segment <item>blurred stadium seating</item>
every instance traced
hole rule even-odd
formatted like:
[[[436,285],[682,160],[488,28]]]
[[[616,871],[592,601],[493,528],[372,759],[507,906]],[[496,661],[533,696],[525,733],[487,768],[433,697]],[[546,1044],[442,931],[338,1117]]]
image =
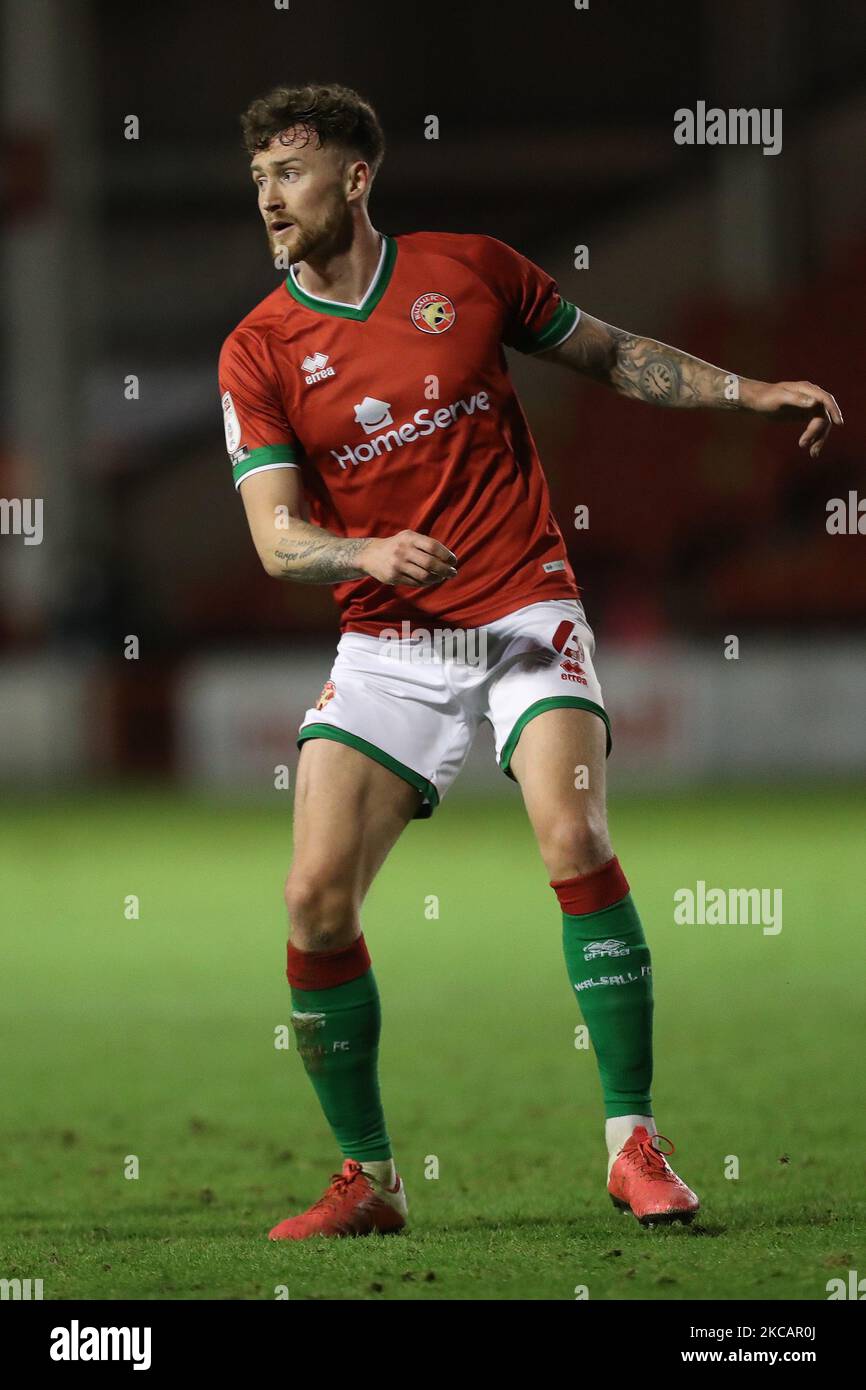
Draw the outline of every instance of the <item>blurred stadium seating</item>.
[[[858,319],[866,296],[866,191],[851,174],[852,151],[866,146],[865,27],[861,7],[838,0],[846,23],[827,27],[808,4],[767,3],[760,19],[740,0],[721,25],[716,6],[675,2],[659,27],[636,6],[619,6],[578,30],[571,15],[538,12],[532,44],[573,83],[551,82],[544,64],[527,64],[514,101],[507,11],[441,6],[415,84],[393,78],[418,57],[414,30],[397,25],[385,46],[367,43],[368,23],[347,3],[330,37],[328,72],[365,90],[382,109],[390,150],[373,201],[374,221],[392,233],[422,227],[483,231],[510,242],[555,273],[565,294],[599,317],[671,342],[747,376],[813,378],[836,393],[848,420],[818,464],[798,452],[794,429],[730,415],[650,411],[532,361],[512,364],[599,644],[599,666],[613,705],[617,669],[631,729],[640,727],[640,661],[674,651],[709,660],[729,633],[801,670],[816,642],[832,641],[832,661],[860,674],[866,603],[861,537],[827,535],[827,500],[864,486]],[[286,731],[326,663],[338,629],[329,590],[285,588],[264,575],[254,555],[224,459],[215,372],[222,337],[275,282],[248,189],[235,121],[248,98],[274,81],[323,75],[320,35],[296,18],[254,26],[238,48],[231,5],[189,0],[155,41],[146,17],[97,0],[2,0],[9,61],[3,121],[5,326],[0,481],[3,497],[44,495],[48,522],[41,548],[4,535],[0,555],[0,691],[11,710],[0,778],[52,781],[41,749],[63,729],[68,775],[179,772],[193,763],[187,693],[210,658],[279,660],[291,685]],[[670,135],[673,109],[702,96],[785,107],[783,154],[677,148]],[[196,34],[209,33],[208,64],[189,66]],[[428,107],[444,121],[439,142],[422,138]],[[851,767],[862,767],[866,750],[851,727]],[[124,660],[125,635],[138,635],[141,658]],[[589,246],[589,269],[573,268],[574,245]],[[450,66],[447,89],[432,79],[445,52]],[[128,114],[140,116],[140,138],[123,139]],[[572,527],[576,505],[589,507],[589,529]],[[737,40],[738,22],[751,24],[748,54]],[[123,383],[137,375],[141,397],[129,401]],[[669,765],[669,732],[655,747]]]

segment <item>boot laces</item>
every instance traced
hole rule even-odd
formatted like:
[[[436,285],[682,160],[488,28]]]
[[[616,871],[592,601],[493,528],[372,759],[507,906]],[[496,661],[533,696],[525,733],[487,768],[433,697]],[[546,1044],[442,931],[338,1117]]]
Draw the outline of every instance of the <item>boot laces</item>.
[[[670,1173],[665,1160],[675,1152],[675,1147],[670,1139],[657,1133],[636,1142],[626,1155],[629,1162],[643,1170],[643,1176],[652,1180],[666,1180]],[[656,1146],[657,1140],[671,1147],[662,1150]]]
[[[345,1173],[332,1174],[328,1188],[321,1198],[314,1203],[310,1210],[337,1208],[348,1189],[359,1177],[365,1176],[360,1164]]]

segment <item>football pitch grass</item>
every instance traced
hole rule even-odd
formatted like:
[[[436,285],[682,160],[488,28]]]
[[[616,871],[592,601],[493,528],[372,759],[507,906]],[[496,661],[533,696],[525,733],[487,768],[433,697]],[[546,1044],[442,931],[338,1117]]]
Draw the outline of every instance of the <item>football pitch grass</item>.
[[[600,1095],[593,1055],[574,1046],[580,1011],[570,993],[561,951],[561,918],[513,787],[496,801],[446,801],[429,822],[411,824],[367,898],[364,926],[383,1002],[382,1085],[389,1128],[410,1201],[410,1229],[398,1237],[274,1244],[265,1239],[270,1225],[317,1199],[340,1162],[296,1053],[275,1048],[276,1031],[289,1024],[281,886],[290,851],[290,801],[227,806],[156,791],[5,803],[0,828],[4,904],[2,1046],[4,1081],[0,1278],[42,1279],[45,1299],[275,1299],[483,1299],[572,1299],[582,1285],[591,1299],[827,1299],[827,1280],[866,1270],[863,1182],[863,803],[855,789],[756,790],[613,800],[613,840],[633,887],[653,953],[656,997],[655,1106],[659,1129],[678,1146],[672,1163],[703,1200],[694,1226],[646,1230],[615,1211],[605,1191]],[[776,936],[755,925],[676,925],[672,894],[700,880],[711,886],[783,889],[783,928]],[[139,897],[139,919],[124,916],[129,894]]]

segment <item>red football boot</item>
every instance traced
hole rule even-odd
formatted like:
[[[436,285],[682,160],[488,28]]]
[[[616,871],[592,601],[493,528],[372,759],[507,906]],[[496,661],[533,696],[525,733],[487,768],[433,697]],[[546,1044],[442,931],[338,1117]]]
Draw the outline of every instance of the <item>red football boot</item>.
[[[631,1211],[640,1223],[647,1226],[678,1221],[686,1223],[692,1220],[699,1207],[698,1197],[672,1170],[665,1159],[675,1151],[671,1141],[660,1135],[650,1136],[645,1126],[636,1126],[632,1134],[618,1154],[612,1166],[608,1182],[608,1191],[615,1206],[622,1211]],[[661,1151],[655,1146],[658,1140],[670,1144],[668,1151]]]
[[[301,1240],[315,1236],[338,1237],[359,1236],[375,1233],[387,1234],[399,1231],[405,1226],[408,1210],[404,1186],[398,1174],[395,1189],[386,1188],[364,1171],[361,1164],[351,1159],[345,1159],[341,1174],[332,1174],[331,1183],[323,1196],[305,1213],[282,1221],[269,1232],[269,1240]]]

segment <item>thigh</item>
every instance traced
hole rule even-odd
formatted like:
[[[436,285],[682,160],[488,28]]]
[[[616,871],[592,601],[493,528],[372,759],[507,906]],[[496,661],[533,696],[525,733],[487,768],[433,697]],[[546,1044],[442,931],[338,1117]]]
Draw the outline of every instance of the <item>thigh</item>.
[[[606,727],[595,713],[579,708],[554,708],[540,713],[524,726],[511,760],[511,769],[520,786],[529,817],[540,844],[557,842],[565,836],[586,838],[606,836]]]
[[[578,601],[564,600],[530,605],[494,625],[499,649],[488,692],[488,717],[494,727],[498,759],[503,770],[518,781],[540,850],[553,878],[564,878],[588,871],[612,857],[606,823],[605,759],[610,747],[609,727],[594,663],[594,636]]]
[[[325,739],[311,739],[302,744],[295,786],[292,875],[314,882],[339,882],[359,907],[371,883],[403,829],[416,813],[422,794],[396,774],[351,746]]]

